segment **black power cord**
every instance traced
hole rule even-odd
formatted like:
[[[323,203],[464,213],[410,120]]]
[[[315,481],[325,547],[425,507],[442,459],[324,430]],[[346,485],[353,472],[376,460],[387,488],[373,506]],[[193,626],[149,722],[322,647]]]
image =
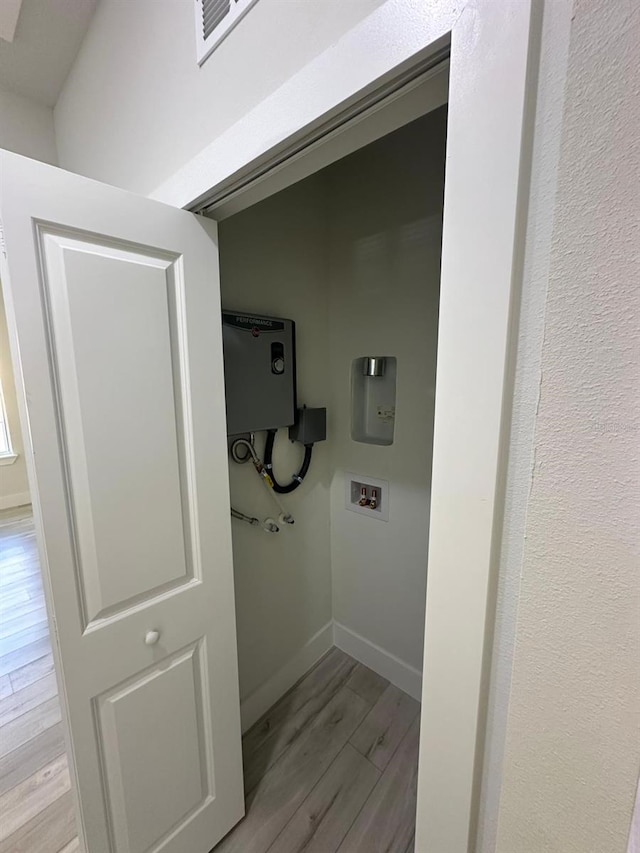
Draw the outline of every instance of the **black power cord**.
[[[281,494],[287,494],[292,492],[299,487],[308,472],[310,465],[312,456],[313,444],[304,445],[305,451],[303,462],[299,472],[293,476],[291,482],[285,485],[278,483],[274,474],[272,463],[273,451],[277,429],[268,430],[264,453],[264,464],[273,482],[274,491]]]

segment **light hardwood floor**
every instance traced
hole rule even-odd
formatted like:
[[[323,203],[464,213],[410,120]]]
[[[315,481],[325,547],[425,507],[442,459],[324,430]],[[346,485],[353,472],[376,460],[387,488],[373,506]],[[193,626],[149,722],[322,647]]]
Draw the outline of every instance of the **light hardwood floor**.
[[[59,704],[32,517],[24,509],[0,512],[0,853],[69,853],[78,849]]]
[[[243,737],[243,750],[247,813],[243,821],[214,849],[218,853],[413,853],[414,840],[419,703],[335,647]],[[68,772],[32,518],[22,513],[0,513],[0,853],[74,853],[78,850]]]
[[[215,849],[217,853],[413,853],[414,837],[419,723],[419,703],[335,647],[243,737],[243,749],[247,815]]]

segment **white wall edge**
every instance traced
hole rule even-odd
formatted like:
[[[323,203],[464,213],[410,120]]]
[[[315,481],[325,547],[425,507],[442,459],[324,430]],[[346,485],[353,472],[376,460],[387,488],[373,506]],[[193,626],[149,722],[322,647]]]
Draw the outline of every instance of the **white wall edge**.
[[[343,625],[334,621],[333,626],[333,641],[337,647],[380,675],[405,692],[420,702],[422,690],[422,672]]]
[[[294,657],[258,688],[241,701],[241,725],[243,734],[311,669],[332,647],[334,643],[333,622],[330,621],[311,637]]]
[[[3,496],[0,496],[0,510],[9,509],[29,505],[31,502],[30,492],[22,492]]]
[[[294,135],[310,129],[376,88],[380,82],[413,65],[418,57],[435,52],[443,46],[460,12],[456,4],[448,2],[418,3],[413,0],[388,0],[251,110],[150,193],[149,197],[177,207],[188,208],[214,188],[245,169]]]

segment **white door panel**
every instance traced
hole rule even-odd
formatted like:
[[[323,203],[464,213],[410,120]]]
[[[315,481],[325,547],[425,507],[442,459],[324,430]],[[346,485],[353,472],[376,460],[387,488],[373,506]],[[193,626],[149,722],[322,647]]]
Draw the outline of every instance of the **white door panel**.
[[[2,272],[15,354],[21,362],[32,448],[31,483],[50,607],[57,630],[57,655],[84,835],[89,853],[207,853],[243,814],[238,688],[228,494],[216,225],[183,212],[3,151],[0,202],[6,252]]]
[[[182,427],[179,447],[175,400],[184,398],[178,363],[188,360],[176,307],[176,291],[185,283],[174,275],[174,262],[99,245],[95,239],[49,233],[42,225],[39,230],[44,251],[44,285],[50,310],[51,337],[61,405],[61,424],[68,465],[80,583],[86,623],[127,607],[132,598],[151,595],[194,575],[183,522],[183,500],[180,474],[186,460]],[[190,497],[183,469],[185,522],[191,523]]]
[[[206,685],[202,647],[198,644],[154,666],[98,699],[98,728],[110,799],[109,803],[117,848],[138,853],[157,848],[160,842],[183,824],[186,817],[205,807],[215,794],[215,783],[205,757],[210,750],[210,719],[204,699],[203,679]],[[171,783],[158,790],[154,777],[159,771]]]

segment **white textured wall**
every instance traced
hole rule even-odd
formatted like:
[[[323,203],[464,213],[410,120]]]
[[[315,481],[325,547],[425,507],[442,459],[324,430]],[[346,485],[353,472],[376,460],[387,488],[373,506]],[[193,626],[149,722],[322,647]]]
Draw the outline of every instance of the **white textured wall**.
[[[9,428],[14,452],[18,454],[18,458],[13,464],[0,466],[0,510],[29,502],[29,490],[18,411],[17,400],[12,369],[2,291],[0,286],[0,380],[3,390]]]
[[[636,51],[640,40],[640,7],[632,0],[575,0],[570,46],[567,92],[553,234],[535,440],[535,459],[528,512],[497,848],[500,853],[625,853],[640,763],[640,681],[640,560],[640,291],[638,287],[640,74]]]
[[[57,156],[54,131],[53,112],[51,108],[6,91],[0,88],[0,147],[34,159],[53,164],[57,164]]]
[[[514,372],[503,534],[500,555],[500,570],[496,582],[496,604],[480,808],[478,828],[478,853],[495,853],[505,740],[522,562],[525,544],[525,531],[534,457],[533,440],[537,412],[552,232],[554,223],[556,183],[565,97],[566,71],[573,0],[555,0],[545,5],[541,31],[540,69],[535,107],[535,130],[532,151],[531,188],[526,230],[526,242],[523,261],[523,282],[518,308],[519,319],[515,344],[515,368]]]
[[[446,108],[442,108],[337,163],[327,169],[329,217],[330,328],[333,477],[331,495],[331,528],[334,617],[340,624],[418,670],[422,671],[436,357],[446,128]],[[396,418],[394,444],[384,447],[353,442],[350,436],[350,376],[352,360],[365,355],[384,355],[397,357]],[[345,475],[347,471],[390,481],[390,518],[387,524],[345,510]]]
[[[200,68],[196,63],[194,2],[182,0],[101,0],[84,42],[54,111],[60,166],[146,195],[254,106],[379,5],[383,0],[261,0]]]
[[[301,486],[282,500],[295,516],[296,523],[274,536],[236,520],[232,521],[241,696],[243,700],[296,655],[305,643],[331,619],[331,590],[329,512],[329,447],[326,441],[315,446],[310,473]],[[325,212],[323,187],[316,176],[225,221],[219,225],[222,299],[224,308],[288,317],[296,321],[297,343],[298,397],[299,405],[327,406],[329,389],[327,368],[328,310],[325,265]],[[261,517],[277,515],[277,509],[258,478],[252,465],[230,464],[231,503],[243,512]],[[280,431],[273,462],[280,480],[286,482],[301,463],[301,449],[289,443],[285,430]]]

